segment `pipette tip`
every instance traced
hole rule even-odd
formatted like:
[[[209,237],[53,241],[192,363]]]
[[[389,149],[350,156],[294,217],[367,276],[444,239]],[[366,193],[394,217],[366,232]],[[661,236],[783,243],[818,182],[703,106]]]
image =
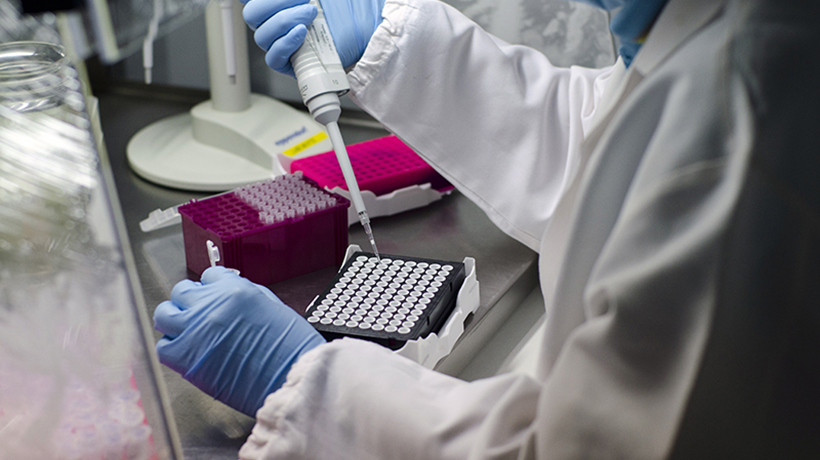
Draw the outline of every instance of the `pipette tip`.
[[[365,229],[375,256],[379,262],[380,261],[381,261],[380,257],[374,238],[370,229],[369,224],[366,229]]]
[[[366,211],[363,211],[358,214],[361,223],[363,227],[371,245],[374,254],[378,261],[381,261],[380,256],[378,251],[370,224],[370,220],[368,215]]]

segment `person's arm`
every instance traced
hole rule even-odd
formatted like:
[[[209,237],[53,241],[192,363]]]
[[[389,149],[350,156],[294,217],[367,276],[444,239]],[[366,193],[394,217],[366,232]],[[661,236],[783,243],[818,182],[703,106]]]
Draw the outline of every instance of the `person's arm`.
[[[613,135],[603,139],[609,150],[594,160],[576,222],[578,231],[569,247],[576,255],[568,265],[547,326],[580,315],[579,323],[546,333],[564,333],[553,365],[542,381],[514,375],[503,375],[468,383],[435,373],[375,345],[351,340],[334,341],[305,354],[292,370],[284,387],[267,398],[253,433],[239,455],[244,460],[275,459],[406,459],[665,458],[669,453],[692,388],[700,370],[702,354],[710,338],[713,314],[728,304],[721,295],[726,286],[721,269],[727,261],[724,248],[740,230],[733,218],[741,193],[752,132],[744,116],[750,109],[742,98],[726,102],[712,86],[721,80],[682,78],[673,86],[667,75],[645,90],[619,119]],[[723,119],[723,107],[740,108],[731,120]],[[685,112],[669,101],[689,101]]]
[[[361,107],[421,154],[465,195],[480,206],[502,230],[535,250],[558,200],[575,171],[579,150],[612,69],[561,68],[553,66],[544,55],[531,48],[507,44],[489,34],[453,8],[435,0],[388,0],[383,11],[384,20],[374,34],[362,58],[349,74],[352,89],[350,96]]]
[[[489,449],[519,451],[521,441],[530,438],[541,385],[528,377],[508,375],[470,383],[429,370],[378,345],[357,340],[344,339],[331,342],[304,355],[293,368],[284,387],[269,396],[257,416],[257,423],[239,455],[242,460],[299,459],[373,460],[398,459],[468,459],[470,452],[486,455]]]
[[[535,248],[571,170],[610,70],[562,69],[552,66],[544,56],[529,48],[504,44],[446,5],[427,0],[410,2],[387,1],[384,12],[385,20],[375,33],[363,58],[350,74],[353,99],[390,129],[422,153],[469,197],[477,201],[503,229]],[[529,459],[535,455],[536,414],[543,384],[526,376],[505,375],[470,383],[431,371],[374,344],[347,339],[332,342],[304,355],[293,368],[284,387],[269,396],[257,416],[257,425],[239,455],[243,459],[290,459],[489,458],[514,455]]]

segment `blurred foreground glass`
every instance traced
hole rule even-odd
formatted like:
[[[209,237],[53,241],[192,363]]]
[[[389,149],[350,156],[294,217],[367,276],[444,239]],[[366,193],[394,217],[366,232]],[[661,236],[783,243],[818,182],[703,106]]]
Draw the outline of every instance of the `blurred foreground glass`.
[[[180,458],[177,439],[167,407],[139,290],[133,289],[133,274],[110,197],[112,185],[98,155],[77,74],[58,45],[34,42],[13,42],[0,45],[0,459],[52,460],[101,459],[155,460]]]

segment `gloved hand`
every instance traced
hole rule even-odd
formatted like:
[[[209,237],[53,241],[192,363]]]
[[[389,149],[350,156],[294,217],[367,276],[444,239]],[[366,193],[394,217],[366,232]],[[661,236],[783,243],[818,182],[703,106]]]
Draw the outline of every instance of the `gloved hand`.
[[[246,4],[243,10],[244,19],[254,32],[254,39],[258,46],[266,52],[266,63],[272,69],[282,73],[294,76],[290,57],[302,44],[306,35],[306,26],[311,23],[316,16],[316,8],[304,0],[241,0]],[[377,27],[381,23],[384,0],[325,0],[321,3],[327,23],[341,60],[343,67],[348,68],[358,62]]]
[[[301,355],[325,342],[321,335],[297,313],[283,303],[265,287],[253,283],[220,266],[206,269],[199,283],[184,279],[173,288],[170,300],[160,304],[154,312],[154,328],[166,335],[156,343],[160,361],[178,373],[206,393],[252,417],[262,405],[266,396],[281,387],[289,370]]]

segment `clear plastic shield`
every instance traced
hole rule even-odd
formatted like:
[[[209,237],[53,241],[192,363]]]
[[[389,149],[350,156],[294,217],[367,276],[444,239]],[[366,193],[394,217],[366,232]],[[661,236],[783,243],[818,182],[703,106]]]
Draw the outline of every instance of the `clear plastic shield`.
[[[157,460],[179,458],[175,432],[164,401],[162,386],[138,290],[133,289],[134,280],[109,193],[106,166],[98,154],[76,70],[69,64],[60,46],[39,42],[11,42],[0,44],[0,458],[37,460],[102,459]]]

